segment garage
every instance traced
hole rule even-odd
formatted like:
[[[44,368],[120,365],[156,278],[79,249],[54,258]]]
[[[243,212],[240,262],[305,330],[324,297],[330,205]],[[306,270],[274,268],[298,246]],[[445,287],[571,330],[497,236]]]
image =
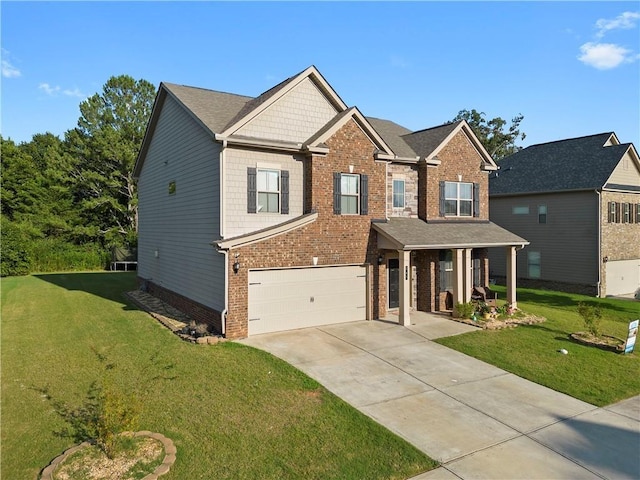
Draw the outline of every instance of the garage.
[[[628,260],[609,261],[606,265],[606,295],[609,296],[634,293],[640,286],[640,259]]]
[[[249,271],[248,302],[248,331],[249,335],[361,320],[367,319],[367,267],[360,265],[283,269],[257,270]]]

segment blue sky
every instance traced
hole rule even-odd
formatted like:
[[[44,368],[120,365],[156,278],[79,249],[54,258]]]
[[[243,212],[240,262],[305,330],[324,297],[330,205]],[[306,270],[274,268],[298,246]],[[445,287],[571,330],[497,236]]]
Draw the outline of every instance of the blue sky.
[[[31,140],[32,134],[50,132],[61,136],[78,123],[80,101],[100,91],[110,76],[126,74],[158,84],[163,81],[255,96],[313,63],[348,105],[358,107],[365,115],[388,119],[414,130],[436,126],[451,119],[462,109],[478,109],[491,118],[498,116],[508,120],[520,113],[525,117],[520,127],[527,135],[521,146],[615,130],[621,142],[632,142],[640,148],[640,10],[639,2],[290,2],[280,3],[268,2],[0,2],[1,16],[2,73],[0,133],[18,142]]]

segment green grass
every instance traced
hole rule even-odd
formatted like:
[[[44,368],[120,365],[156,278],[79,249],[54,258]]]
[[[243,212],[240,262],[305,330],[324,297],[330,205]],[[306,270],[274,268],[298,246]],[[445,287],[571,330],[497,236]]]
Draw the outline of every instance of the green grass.
[[[2,388],[2,479],[35,479],[39,471],[74,442],[57,434],[66,424],[42,392],[46,390],[54,399],[78,406],[84,401],[93,381],[99,380],[105,370],[100,355],[115,363],[116,378],[123,388],[148,392],[140,420],[140,429],[159,432],[171,438],[178,448],[177,462],[163,479],[301,479],[404,479],[435,467],[436,463],[410,445],[331,394],[314,381],[286,363],[262,351],[231,342],[211,346],[185,343],[149,316],[126,303],[121,293],[135,288],[135,273],[64,273],[2,279],[2,327],[1,334]]]
[[[640,394],[640,352],[637,345],[634,354],[624,355],[577,344],[569,339],[568,334],[587,330],[576,309],[579,302],[600,306],[604,317],[601,323],[601,333],[627,339],[628,322],[640,318],[640,302],[612,299],[600,299],[573,294],[551,291],[528,289],[517,289],[518,307],[526,312],[545,317],[548,321],[539,324],[495,331],[481,331],[437,340],[437,342],[504,369],[517,375],[598,406],[604,406]],[[500,297],[505,299],[504,288],[496,287]],[[557,352],[563,348],[569,351],[567,356]]]

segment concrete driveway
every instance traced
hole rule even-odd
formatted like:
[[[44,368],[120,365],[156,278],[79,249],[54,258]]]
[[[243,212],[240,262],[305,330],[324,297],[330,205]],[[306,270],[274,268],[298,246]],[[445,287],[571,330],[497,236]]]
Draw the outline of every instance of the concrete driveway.
[[[430,341],[435,338],[466,332],[474,329],[441,316],[419,313],[412,314],[412,326],[403,328],[392,321],[366,321],[261,335],[245,339],[241,343],[265,350],[293,365],[321,383],[329,390],[441,463],[442,467],[419,476],[414,479],[636,479],[640,478],[640,396],[605,408],[599,408],[528,381],[490,365]]]

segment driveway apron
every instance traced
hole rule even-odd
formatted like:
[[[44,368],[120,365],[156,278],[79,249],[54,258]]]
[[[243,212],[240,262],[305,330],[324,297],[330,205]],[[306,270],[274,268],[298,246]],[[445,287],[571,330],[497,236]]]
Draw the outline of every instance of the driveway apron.
[[[246,339],[241,343],[265,350],[295,366],[341,398],[441,463],[441,468],[420,475],[413,479],[636,479],[640,478],[640,396],[605,408],[599,408],[534,383],[431,341],[435,338],[473,331],[474,327],[457,323],[443,317],[420,313],[412,314],[412,325],[404,328],[393,321],[365,321],[260,335]]]

